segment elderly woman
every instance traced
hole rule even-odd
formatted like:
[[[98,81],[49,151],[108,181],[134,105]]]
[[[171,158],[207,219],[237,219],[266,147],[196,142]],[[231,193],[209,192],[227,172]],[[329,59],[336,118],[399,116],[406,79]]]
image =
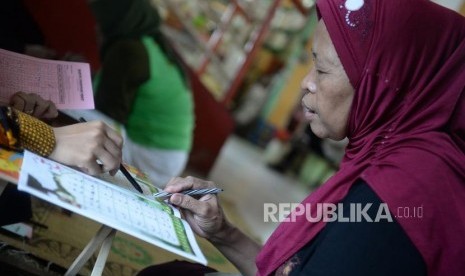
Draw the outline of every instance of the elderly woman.
[[[458,14],[425,0],[319,0],[317,4],[319,20],[313,43],[314,67],[302,82],[303,94],[302,105],[313,132],[320,137],[338,140],[348,137],[349,143],[339,171],[320,188],[305,199],[302,204],[313,205],[304,212],[295,209],[288,222],[283,222],[262,248],[249,239],[226,220],[215,196],[209,194],[197,200],[181,194],[174,194],[169,200],[181,208],[195,231],[208,239],[246,275],[465,275],[465,175],[465,19]],[[185,189],[214,186],[213,183],[193,178],[176,178],[169,183],[166,191],[179,192]],[[335,204],[343,216],[333,221],[318,218],[318,203]],[[359,216],[351,217],[353,203],[360,204]],[[421,211],[414,216],[413,210]],[[407,207],[411,214],[404,213]]]

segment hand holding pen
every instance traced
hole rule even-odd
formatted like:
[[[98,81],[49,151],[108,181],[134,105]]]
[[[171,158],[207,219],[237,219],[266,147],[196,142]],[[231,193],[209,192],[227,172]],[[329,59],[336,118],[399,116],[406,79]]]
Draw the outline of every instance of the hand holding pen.
[[[176,177],[170,180],[163,191],[172,194],[168,199],[170,203],[178,207],[180,211],[193,229],[198,235],[209,239],[213,239],[222,233],[226,226],[230,225],[226,220],[224,213],[218,201],[218,197],[214,193],[210,193],[202,195],[197,199],[191,196],[184,194],[183,191],[200,190],[206,191],[205,189],[218,192],[222,189],[215,190],[218,189],[213,182],[203,180],[189,176],[185,178],[180,177]]]
[[[48,157],[49,158],[69,166],[77,167],[88,174],[93,175],[97,175],[103,172],[116,172],[120,164],[123,142],[123,138],[118,133],[102,122],[98,121],[88,122],[90,123],[75,124],[53,128],[53,134],[55,138],[55,146],[52,152]],[[101,161],[101,166],[97,160]]]
[[[119,165],[119,169],[130,183],[138,192],[143,193],[143,191],[139,184],[136,181],[130,174],[123,165],[123,164],[120,163]],[[78,120],[82,123],[88,122],[83,118],[82,117]],[[122,141],[121,144],[122,146]],[[121,148],[120,151],[121,153]]]

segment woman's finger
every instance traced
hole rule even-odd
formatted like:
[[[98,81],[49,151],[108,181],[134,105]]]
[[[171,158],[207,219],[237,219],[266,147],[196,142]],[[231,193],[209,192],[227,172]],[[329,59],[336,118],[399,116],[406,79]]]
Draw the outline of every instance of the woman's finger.
[[[83,164],[78,167],[86,173],[92,175],[97,175],[102,173],[102,168],[96,161],[96,159],[91,159],[93,160],[89,160]]]
[[[99,160],[103,166],[102,165],[101,172],[108,172],[113,170],[119,167],[120,163],[120,158],[118,158],[113,155],[109,152],[103,147],[100,147],[94,151],[96,160]]]
[[[48,107],[48,103],[42,99],[38,97],[32,115],[37,118],[42,118],[46,111],[47,111]]]
[[[121,147],[117,145],[116,145],[114,141],[110,139],[106,139],[103,144],[104,149],[115,159],[117,160],[121,160]]]
[[[180,192],[184,190],[190,189],[211,188],[216,187],[214,183],[210,181],[207,181],[190,176],[186,177],[187,178],[177,177],[173,178],[169,181],[164,190],[167,192],[174,193]]]
[[[190,196],[177,193],[173,195],[172,195],[169,200],[172,204],[189,211],[196,215],[203,217],[207,217],[210,215],[212,207],[207,201],[203,201],[197,200]]]
[[[25,99],[18,95],[20,93],[16,93],[11,99],[10,101],[10,105],[14,108],[20,111],[24,111],[24,108],[26,101]]]
[[[51,101],[48,100],[47,103],[48,107],[44,114],[43,115],[44,118],[53,119],[51,118],[56,118],[58,115],[58,111],[55,104]]]
[[[121,148],[115,144],[112,140],[108,139],[103,143],[103,150],[109,155],[105,155],[108,159],[104,160],[100,159],[103,163],[106,171],[111,171],[118,168],[122,160],[122,155]]]
[[[124,140],[120,134],[107,125],[105,125],[105,132],[106,136],[110,139],[119,150],[120,152],[122,148]]]
[[[171,193],[175,193],[180,192],[184,190],[192,189],[192,182],[187,181],[186,182],[184,178],[180,177],[174,177],[167,183],[165,189],[164,187],[164,191]]]
[[[198,178],[190,176],[188,176],[183,180],[191,184],[193,189],[209,188],[213,188],[217,186],[211,181],[208,181]]]
[[[34,113],[34,112],[38,98],[35,94],[30,93],[30,94],[23,93],[20,97],[22,97],[25,101],[23,112],[27,113],[25,114],[33,115]]]
[[[48,100],[47,101],[42,99],[43,98],[38,98],[38,99],[33,115],[36,117],[41,118],[45,118],[50,119],[55,118],[58,116],[58,112],[54,103]]]

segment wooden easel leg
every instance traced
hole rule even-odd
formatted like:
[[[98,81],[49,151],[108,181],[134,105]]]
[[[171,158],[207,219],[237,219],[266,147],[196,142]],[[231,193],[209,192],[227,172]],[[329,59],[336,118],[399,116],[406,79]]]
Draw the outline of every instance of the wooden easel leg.
[[[96,262],[92,271],[91,276],[98,276],[102,275],[105,265],[108,256],[110,251],[113,239],[117,231],[113,229],[105,239],[100,249]]]
[[[93,254],[96,250],[102,243],[110,234],[114,230],[108,226],[102,225],[102,226],[97,233],[86,246],[80,254],[75,260],[69,268],[65,274],[65,276],[73,276],[77,274]]]

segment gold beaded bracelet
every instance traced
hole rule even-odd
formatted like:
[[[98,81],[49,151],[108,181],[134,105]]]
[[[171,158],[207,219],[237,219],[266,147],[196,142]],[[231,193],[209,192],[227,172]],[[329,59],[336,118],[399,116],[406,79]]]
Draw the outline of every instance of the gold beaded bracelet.
[[[43,156],[49,156],[54,149],[56,143],[54,134],[53,130],[50,126],[36,118],[19,111],[14,110],[15,115],[19,129],[19,142],[21,147],[36,153]]]

